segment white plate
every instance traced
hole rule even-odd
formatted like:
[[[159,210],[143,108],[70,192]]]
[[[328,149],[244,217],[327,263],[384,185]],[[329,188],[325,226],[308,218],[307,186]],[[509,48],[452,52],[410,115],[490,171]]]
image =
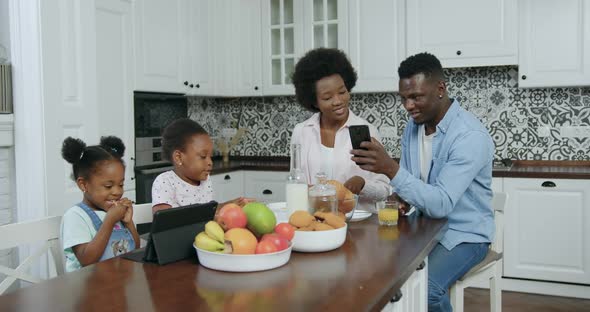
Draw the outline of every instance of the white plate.
[[[250,272],[267,270],[279,267],[287,263],[290,258],[293,243],[288,248],[279,252],[263,254],[242,255],[238,254],[226,254],[208,251],[198,248],[193,245],[197,253],[199,263],[205,267],[216,270],[232,272]]]
[[[357,221],[361,221],[371,217],[372,213],[362,210],[355,210],[351,219],[349,220],[353,222]]]
[[[343,245],[346,239],[347,231],[347,223],[345,226],[337,229],[324,231],[296,231],[292,241],[293,249],[294,251],[305,252],[322,252],[336,249]]]

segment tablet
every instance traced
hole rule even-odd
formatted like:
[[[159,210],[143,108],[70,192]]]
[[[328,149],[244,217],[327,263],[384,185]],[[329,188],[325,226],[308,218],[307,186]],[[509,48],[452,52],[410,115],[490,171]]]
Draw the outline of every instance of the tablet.
[[[147,243],[145,250],[139,249],[122,256],[127,259],[142,262],[150,262],[157,263],[161,265],[177,261],[196,256],[193,246],[194,238],[199,232],[204,231],[204,227],[207,222],[214,219],[215,214],[218,203],[213,201],[207,203],[190,205],[179,207],[166,209],[157,211],[154,215]]]

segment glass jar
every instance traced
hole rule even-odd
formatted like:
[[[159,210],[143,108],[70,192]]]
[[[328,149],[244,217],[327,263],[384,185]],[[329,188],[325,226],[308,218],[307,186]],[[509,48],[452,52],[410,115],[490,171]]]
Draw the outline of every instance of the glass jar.
[[[309,211],[312,215],[316,212],[331,212],[337,216],[338,209],[336,193],[336,188],[332,185],[327,183],[327,175],[323,172],[318,172],[316,176],[317,183],[309,189],[308,195],[309,201]]]

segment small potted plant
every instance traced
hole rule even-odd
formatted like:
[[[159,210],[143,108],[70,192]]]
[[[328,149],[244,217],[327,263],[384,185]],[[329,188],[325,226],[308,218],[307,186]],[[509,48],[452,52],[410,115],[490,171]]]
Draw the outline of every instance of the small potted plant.
[[[223,131],[222,135],[217,139],[216,143],[218,148],[222,155],[223,163],[229,163],[229,153],[233,147],[239,143],[240,139],[244,136],[247,131],[247,128],[240,128],[236,130],[234,129],[223,129],[226,130],[233,130],[231,131]]]

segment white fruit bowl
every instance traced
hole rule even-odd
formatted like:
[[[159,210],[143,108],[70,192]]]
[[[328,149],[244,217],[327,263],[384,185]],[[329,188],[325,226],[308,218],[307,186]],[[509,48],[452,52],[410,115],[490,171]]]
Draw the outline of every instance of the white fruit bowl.
[[[208,251],[198,248],[194,245],[200,264],[207,268],[221,271],[236,272],[250,272],[267,270],[279,267],[285,264],[289,261],[293,244],[291,244],[287,249],[273,253],[248,255],[228,254]]]
[[[337,229],[324,231],[296,231],[292,241],[293,249],[294,251],[303,252],[323,252],[336,249],[343,245],[346,239],[347,231],[347,223],[345,226]]]

